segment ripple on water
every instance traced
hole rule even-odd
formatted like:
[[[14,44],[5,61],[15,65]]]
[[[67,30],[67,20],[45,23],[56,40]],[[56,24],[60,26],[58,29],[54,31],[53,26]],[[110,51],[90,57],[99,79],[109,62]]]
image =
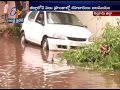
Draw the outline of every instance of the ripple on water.
[[[40,48],[39,46],[28,44],[23,48],[25,49],[22,48],[19,40],[17,39],[12,40],[6,39],[1,39],[1,36],[0,38],[0,88],[19,88],[24,89],[28,88],[33,89],[46,88],[50,89],[63,88],[73,89],[72,88],[78,89],[85,88],[120,88],[120,81],[119,76],[120,78],[120,72],[112,72],[100,73],[93,71],[85,71],[76,69],[74,66],[71,66],[67,65],[67,61],[60,61],[60,59],[57,55],[61,52],[50,51],[52,52],[43,52]],[[54,56],[54,62],[52,62],[53,54]]]

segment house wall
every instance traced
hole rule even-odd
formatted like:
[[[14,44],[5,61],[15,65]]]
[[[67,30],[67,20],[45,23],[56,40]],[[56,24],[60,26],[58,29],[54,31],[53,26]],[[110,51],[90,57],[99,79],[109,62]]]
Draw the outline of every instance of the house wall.
[[[12,8],[15,7],[15,1],[8,1],[9,8],[9,12],[10,13]],[[9,13],[9,19],[10,18],[15,18],[16,16],[17,15],[11,16]]]
[[[9,18],[15,18],[15,16],[11,16],[10,13],[10,12],[13,7],[15,7],[15,2],[13,1],[8,1],[9,9],[9,16],[8,14]],[[4,5],[5,5],[4,1],[0,1],[0,16],[3,15],[4,14],[3,9],[4,11]],[[1,18],[2,17],[0,17],[0,18]]]

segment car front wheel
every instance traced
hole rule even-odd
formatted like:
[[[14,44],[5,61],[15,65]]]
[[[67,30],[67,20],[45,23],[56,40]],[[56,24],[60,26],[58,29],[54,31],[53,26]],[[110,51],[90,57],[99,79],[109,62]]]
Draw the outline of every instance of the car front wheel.
[[[25,43],[27,43],[27,40],[26,40],[24,32],[21,34],[21,41],[20,39],[22,47],[24,48],[25,47]]]
[[[41,45],[43,50],[49,50],[49,47],[47,38],[44,38]]]

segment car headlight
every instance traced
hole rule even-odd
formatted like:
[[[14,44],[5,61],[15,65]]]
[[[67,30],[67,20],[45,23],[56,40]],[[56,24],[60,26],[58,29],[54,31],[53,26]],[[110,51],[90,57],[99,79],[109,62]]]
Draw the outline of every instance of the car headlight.
[[[53,38],[60,39],[65,39],[63,35],[59,34],[53,34]]]
[[[89,42],[92,42],[96,39],[92,36],[90,36],[88,39]]]

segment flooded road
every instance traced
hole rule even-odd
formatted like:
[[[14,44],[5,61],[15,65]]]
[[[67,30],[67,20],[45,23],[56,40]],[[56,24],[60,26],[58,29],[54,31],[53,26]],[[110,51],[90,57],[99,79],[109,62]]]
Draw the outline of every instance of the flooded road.
[[[99,73],[94,71],[90,71],[80,70],[76,68],[73,66],[69,66],[66,61],[60,61],[60,59],[58,56],[59,52],[51,51],[47,53],[42,51],[39,46],[33,45],[35,44],[28,43],[25,47],[20,44],[20,40],[18,39],[11,39],[1,38],[0,36],[0,88],[15,89],[19,88],[28,89],[40,89],[44,88],[51,89],[60,89],[58,88],[66,89],[70,89],[74,88],[75,89],[103,88],[120,88],[120,72],[109,72]]]

